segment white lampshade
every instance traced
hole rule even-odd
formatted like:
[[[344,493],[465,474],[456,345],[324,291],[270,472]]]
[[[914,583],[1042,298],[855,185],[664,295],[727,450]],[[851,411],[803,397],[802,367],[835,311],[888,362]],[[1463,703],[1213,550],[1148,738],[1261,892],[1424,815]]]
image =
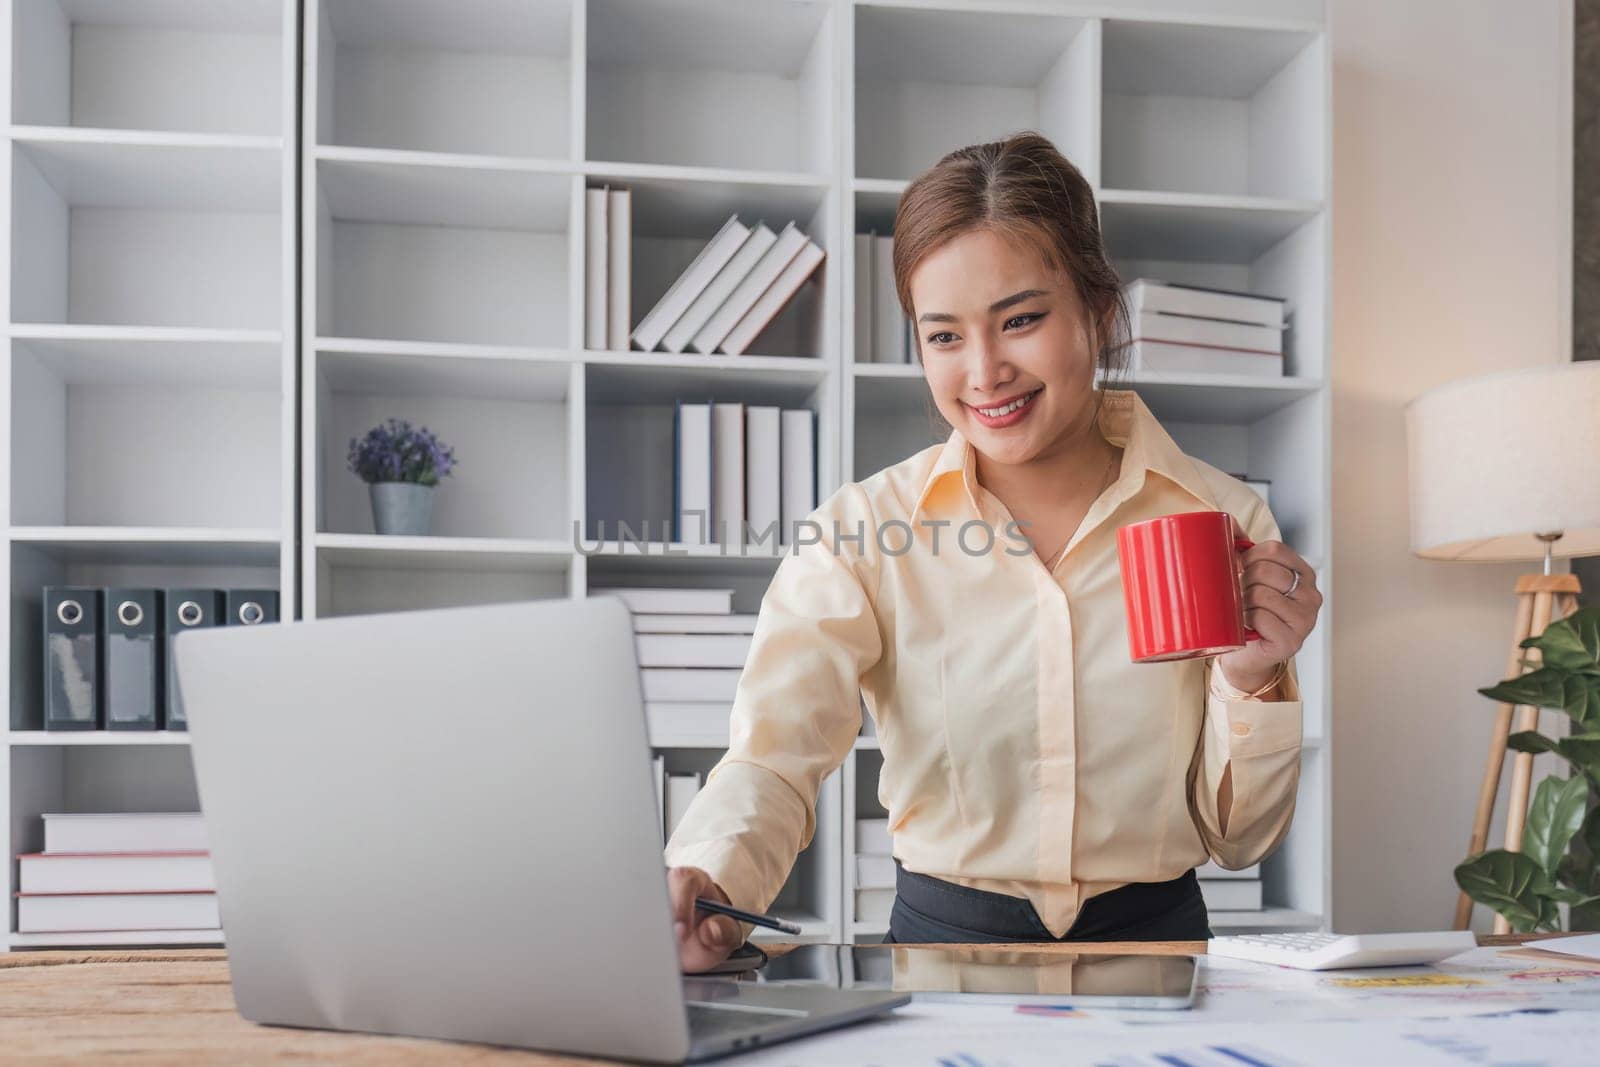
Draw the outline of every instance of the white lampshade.
[[[1507,561],[1543,559],[1546,546],[1534,534],[1560,532],[1565,535],[1553,545],[1558,557],[1600,555],[1600,362],[1578,362],[1504,373],[1445,384],[1417,398],[1407,406],[1412,551],[1427,559]]]

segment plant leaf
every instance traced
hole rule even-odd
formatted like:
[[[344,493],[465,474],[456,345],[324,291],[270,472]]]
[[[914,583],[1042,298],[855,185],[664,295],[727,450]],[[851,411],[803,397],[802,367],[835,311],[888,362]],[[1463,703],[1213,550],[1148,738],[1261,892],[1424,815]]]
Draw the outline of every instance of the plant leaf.
[[[1522,852],[1533,859],[1553,882],[1571,840],[1583,826],[1587,812],[1588,784],[1583,776],[1560,778],[1551,775],[1540,782],[1529,809],[1523,835]]]
[[[1588,607],[1548,625],[1543,633],[1525,643],[1525,647],[1536,647],[1541,650],[1544,665],[1574,670],[1600,665],[1600,609]]]
[[[1585,734],[1561,738],[1556,743],[1556,752],[1569,761],[1600,789],[1600,734]]]
[[[1582,832],[1584,842],[1588,850],[1593,863],[1600,866],[1600,806],[1596,806],[1589,814]]]
[[[1570,673],[1563,669],[1546,666],[1522,675],[1506,679],[1496,685],[1477,690],[1483,695],[1498,702],[1516,705],[1528,705],[1541,708],[1564,709],[1567,698],[1564,683]]]
[[[1528,855],[1500,850],[1491,850],[1471,858],[1456,867],[1454,873],[1457,883],[1472,899],[1489,907],[1506,918],[1517,932],[1526,933],[1554,924],[1560,918],[1556,903],[1547,896],[1552,887],[1540,866]]]
[[[1507,747],[1514,751],[1537,754],[1556,751],[1557,747],[1555,742],[1535,730],[1517,732],[1510,735],[1507,740]]]
[[[1550,899],[1559,903],[1565,903],[1572,907],[1585,907],[1595,903],[1600,903],[1600,895],[1588,895],[1575,890],[1560,886],[1555,886],[1550,889]]]
[[[1562,700],[1561,709],[1581,725],[1600,725],[1600,675],[1583,672],[1571,672],[1562,679]]]

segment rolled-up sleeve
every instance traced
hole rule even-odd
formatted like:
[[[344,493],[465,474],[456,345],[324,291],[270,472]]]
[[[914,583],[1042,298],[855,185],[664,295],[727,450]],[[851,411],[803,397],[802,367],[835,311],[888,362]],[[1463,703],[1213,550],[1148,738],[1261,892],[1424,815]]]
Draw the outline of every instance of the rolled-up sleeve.
[[[1287,833],[1295,809],[1303,733],[1301,696],[1292,657],[1272,700],[1251,699],[1228,683],[1213,659],[1206,661],[1206,713],[1191,770],[1190,804],[1192,817],[1210,855],[1223,868],[1238,869],[1252,865],[1274,850]],[[1264,506],[1254,510],[1243,524],[1248,535],[1257,542],[1282,539],[1276,523]],[[1226,775],[1232,799],[1225,804],[1221,792]]]
[[[763,911],[776,898],[798,855],[814,836],[816,804],[822,781],[844,761],[860,728],[860,678],[882,654],[881,634],[873,605],[879,567],[871,508],[860,487],[848,484],[821,506],[795,539],[802,544],[783,559],[762,601],[747,660],[738,685],[731,714],[730,745],[676,827],[664,853],[667,865],[703,868],[738,907]]]

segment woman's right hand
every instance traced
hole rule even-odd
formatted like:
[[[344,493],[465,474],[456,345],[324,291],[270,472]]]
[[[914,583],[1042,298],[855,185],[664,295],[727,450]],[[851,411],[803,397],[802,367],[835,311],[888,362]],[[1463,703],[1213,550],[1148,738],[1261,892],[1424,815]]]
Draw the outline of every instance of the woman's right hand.
[[[727,895],[704,870],[694,867],[673,867],[668,869],[668,882],[674,921],[674,931],[682,971],[686,973],[701,972],[721,962],[738,947],[742,940],[740,925],[731,918],[702,911],[695,907],[695,898],[703,897],[732,905]]]

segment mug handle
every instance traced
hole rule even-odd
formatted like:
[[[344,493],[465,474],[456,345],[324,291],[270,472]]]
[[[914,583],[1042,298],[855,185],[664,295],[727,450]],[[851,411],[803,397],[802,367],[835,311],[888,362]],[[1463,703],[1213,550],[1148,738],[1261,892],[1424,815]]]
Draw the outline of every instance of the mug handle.
[[[1254,547],[1255,542],[1241,534],[1236,534],[1234,538],[1234,548],[1236,552],[1242,552]],[[1260,634],[1248,627],[1244,627],[1244,635],[1246,642],[1260,640]]]

